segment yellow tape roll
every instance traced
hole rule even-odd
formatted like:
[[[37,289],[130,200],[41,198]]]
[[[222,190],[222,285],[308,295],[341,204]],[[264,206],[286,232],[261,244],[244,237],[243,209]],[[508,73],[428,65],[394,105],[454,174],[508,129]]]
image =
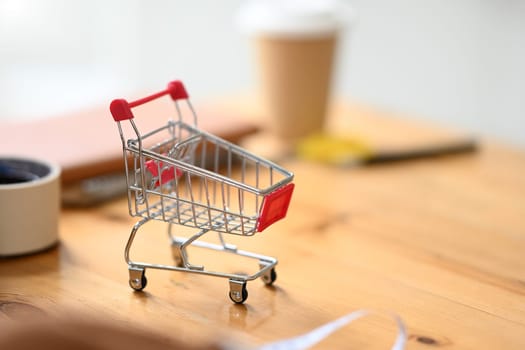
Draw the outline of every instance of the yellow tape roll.
[[[345,138],[323,134],[316,134],[302,140],[297,146],[297,156],[303,159],[316,161],[324,163],[339,165],[344,165],[358,163],[370,157],[373,153],[371,147],[365,142],[357,138]]]

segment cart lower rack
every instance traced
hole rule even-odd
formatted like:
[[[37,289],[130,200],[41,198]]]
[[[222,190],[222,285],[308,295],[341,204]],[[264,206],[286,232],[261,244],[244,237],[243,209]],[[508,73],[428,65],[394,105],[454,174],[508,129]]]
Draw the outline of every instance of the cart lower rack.
[[[269,285],[275,281],[277,259],[267,256],[241,250],[225,241],[224,234],[250,236],[262,231],[286,215],[294,187],[292,174],[274,163],[259,157],[227,141],[197,128],[197,117],[183,85],[179,80],[168,84],[165,90],[139,100],[131,102],[121,99],[114,100],[109,108],[117,124],[122,144],[128,192],[129,215],[141,218],[133,227],[125,249],[125,259],[128,265],[130,287],[138,291],[145,289],[147,282],[145,271],[151,268],[195,273],[221,277],[229,279],[229,296],[234,303],[243,303],[247,298],[246,282],[259,278]],[[168,265],[134,261],[130,258],[130,251],[138,230],[151,219],[167,223],[174,264]],[[258,260],[259,270],[251,275],[211,271],[200,265],[191,264],[188,259],[187,249],[190,245]],[[144,104],[168,94],[176,104],[176,118],[167,120],[166,124],[143,133],[135,122],[131,108]],[[196,232],[188,238],[177,237],[173,232],[176,225],[194,228]],[[218,233],[220,244],[214,244],[198,240],[209,231]],[[186,121],[188,113],[191,123]]]

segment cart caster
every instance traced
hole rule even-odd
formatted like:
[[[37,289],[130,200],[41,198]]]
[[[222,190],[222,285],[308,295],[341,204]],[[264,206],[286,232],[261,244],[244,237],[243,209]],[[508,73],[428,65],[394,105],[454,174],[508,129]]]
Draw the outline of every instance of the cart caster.
[[[269,286],[273,285],[277,278],[277,274],[275,270],[275,268],[273,268],[271,269],[261,276],[264,283]]]
[[[130,277],[129,282],[130,287],[136,291],[141,291],[146,287],[147,283],[147,279],[145,275],[145,270],[143,269],[130,267],[129,269],[129,273]]]
[[[182,255],[181,246],[178,244],[174,242],[171,244],[172,252],[172,256],[175,263],[175,266],[180,267],[184,267],[184,264]]]
[[[265,284],[269,286],[273,284],[276,280],[277,279],[277,275],[274,267],[272,267],[272,268],[264,272],[265,273],[260,276]],[[259,265],[261,271],[273,263],[269,262],[263,260],[259,260]],[[275,267],[275,262],[274,264]]]
[[[234,280],[230,280],[230,289],[229,296],[232,301],[237,304],[241,304],[245,302],[248,297],[248,292],[246,288],[246,282]]]

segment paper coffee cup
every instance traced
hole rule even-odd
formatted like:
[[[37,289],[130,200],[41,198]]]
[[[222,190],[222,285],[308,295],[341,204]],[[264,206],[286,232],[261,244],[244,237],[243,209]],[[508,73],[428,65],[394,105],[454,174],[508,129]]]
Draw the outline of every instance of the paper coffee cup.
[[[37,252],[55,245],[58,240],[58,222],[60,207],[60,170],[57,165],[43,161],[23,158],[0,156],[0,256],[13,256]]]
[[[334,53],[337,39],[335,35],[311,38],[292,39],[269,37],[261,37],[257,39],[258,55],[260,66],[261,93],[269,119],[268,129],[278,137],[293,140],[317,131],[322,130],[327,109],[330,92]]]
[[[267,117],[266,128],[275,135],[292,143],[305,136],[323,129],[326,114],[330,96],[333,70],[338,38],[343,27],[351,19],[351,9],[342,1],[314,1],[310,0],[296,1],[259,0],[247,2],[239,11],[239,25],[253,37],[256,49],[261,95]]]

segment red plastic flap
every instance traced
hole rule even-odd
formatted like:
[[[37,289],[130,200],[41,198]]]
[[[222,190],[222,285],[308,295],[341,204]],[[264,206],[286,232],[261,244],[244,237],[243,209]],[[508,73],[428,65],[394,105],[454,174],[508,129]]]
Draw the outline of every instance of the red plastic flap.
[[[261,212],[257,222],[257,231],[260,232],[277,221],[285,217],[287,212],[294,188],[294,183],[290,183],[266,195],[263,200]]]

